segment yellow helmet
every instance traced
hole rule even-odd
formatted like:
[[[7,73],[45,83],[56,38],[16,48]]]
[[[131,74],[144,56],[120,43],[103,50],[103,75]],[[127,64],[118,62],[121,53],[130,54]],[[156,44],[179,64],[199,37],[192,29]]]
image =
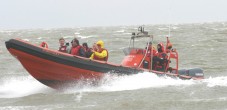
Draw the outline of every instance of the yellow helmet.
[[[99,40],[96,44],[101,46],[101,48],[104,48],[104,42],[101,40]]]

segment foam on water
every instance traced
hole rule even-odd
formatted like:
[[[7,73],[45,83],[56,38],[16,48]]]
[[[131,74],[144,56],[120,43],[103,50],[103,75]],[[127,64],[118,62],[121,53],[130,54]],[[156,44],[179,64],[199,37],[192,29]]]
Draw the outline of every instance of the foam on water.
[[[64,36],[63,38],[67,39],[68,38],[74,38],[74,36]]]
[[[124,35],[131,35],[133,33],[121,33]]]
[[[91,82],[82,83],[78,83],[74,86],[67,89],[62,92],[67,94],[70,93],[79,93],[79,95],[76,95],[78,102],[81,97],[82,97],[82,93],[85,92],[111,92],[118,91],[135,90],[149,88],[160,88],[172,86],[188,86],[201,85],[205,85],[204,87],[227,86],[227,76],[210,78],[198,81],[194,80],[187,80],[175,79],[168,77],[159,77],[156,75],[151,73],[146,72],[142,73],[133,75],[118,76],[112,75],[107,75],[102,79],[100,80],[99,84],[94,86]],[[21,97],[39,93],[48,93],[54,90],[42,84],[30,76],[22,76],[20,77],[8,78],[3,81],[0,82],[0,98],[4,98]]]
[[[227,76],[222,76],[220,77],[213,77],[215,78],[209,77],[211,78],[205,79],[203,81],[205,84],[206,82],[208,87],[213,87],[218,86],[227,87]]]
[[[31,40],[28,39],[21,39],[28,42],[29,41]]]
[[[167,30],[169,28],[157,28],[160,30]]]
[[[87,36],[77,35],[78,38],[85,39],[95,37],[91,35],[89,36]]]
[[[100,81],[100,85],[98,86],[93,86],[89,84],[81,85],[79,84],[76,86],[65,91],[68,92],[112,92],[117,91],[134,90],[148,88],[159,88],[173,86],[189,86],[200,85],[204,85],[204,87],[224,86],[224,87],[227,86],[227,76],[225,77],[220,77],[210,78],[202,80],[187,80],[175,79],[165,76],[167,77],[160,77],[154,74],[146,72],[142,73],[128,76],[117,76],[107,75]]]
[[[80,35],[80,33],[78,32],[73,33],[76,35]]]
[[[41,37],[36,38],[39,40],[40,40],[43,38]]]
[[[50,89],[39,82],[30,76],[24,77],[26,76],[22,76],[20,77],[13,78],[9,78],[3,79],[5,80],[1,83],[0,84],[0,98],[5,98],[20,97],[27,96],[32,94],[41,93],[45,92],[46,90],[50,90]]]
[[[146,88],[158,88],[170,86],[179,86],[183,85],[186,86],[196,84],[196,81],[192,80],[187,80],[175,79],[168,77],[159,77],[156,75],[151,73],[146,72],[142,73],[128,76],[117,76],[107,75],[100,81],[100,85],[98,86],[92,86],[89,84],[82,86],[80,84],[66,91],[71,92],[106,92],[117,91],[134,90]]]
[[[123,28],[122,30],[116,31],[114,32],[121,33],[125,32],[125,31]]]

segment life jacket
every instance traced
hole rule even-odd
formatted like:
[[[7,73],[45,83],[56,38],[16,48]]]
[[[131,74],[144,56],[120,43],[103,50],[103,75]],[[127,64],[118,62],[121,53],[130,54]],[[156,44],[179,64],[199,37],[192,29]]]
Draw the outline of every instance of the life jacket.
[[[160,52],[162,53],[158,52],[157,54],[157,58],[158,57],[162,59],[167,59],[168,56],[167,55],[165,52]]]
[[[161,48],[159,49],[158,50],[156,53],[157,56],[155,57],[157,57],[161,60],[158,60],[161,62],[154,62],[154,69],[160,71],[164,71],[167,63],[167,59],[168,57],[165,50],[164,45],[161,43],[157,44],[160,45]]]
[[[79,57],[79,51],[81,47],[79,44],[78,46],[74,47],[71,48],[71,54],[74,55],[78,55]]]
[[[156,52],[157,57],[165,59],[167,58],[167,53],[166,55],[165,49],[163,43],[159,43],[158,45],[160,45],[161,49],[160,51],[158,48],[157,54]]]
[[[64,46],[59,47],[59,51],[62,52],[67,53],[67,46],[64,45]]]
[[[107,56],[103,58],[100,58],[94,54],[94,60],[107,61],[108,59],[108,51],[107,50],[103,48],[103,49],[98,52],[101,53],[102,53],[102,51],[106,50],[107,54]]]
[[[48,44],[46,42],[42,42],[40,45],[40,47],[48,48]]]

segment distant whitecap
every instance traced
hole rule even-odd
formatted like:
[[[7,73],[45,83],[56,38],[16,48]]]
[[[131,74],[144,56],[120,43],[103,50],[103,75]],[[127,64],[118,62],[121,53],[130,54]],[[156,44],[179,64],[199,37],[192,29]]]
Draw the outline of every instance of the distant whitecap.
[[[63,38],[67,39],[68,38],[74,38],[74,36],[64,36]]]
[[[73,33],[76,35],[80,35],[81,34],[77,32]]]
[[[133,33],[123,33],[123,35],[131,35]]]
[[[167,30],[169,28],[157,28],[160,30]]]
[[[175,30],[179,28],[180,27],[173,26],[175,27],[170,27]]]
[[[31,41],[28,39],[22,39],[25,41]]]
[[[116,31],[114,32],[121,33],[125,32],[126,31],[122,29],[123,30]]]
[[[42,37],[38,37],[40,38],[36,38],[40,40],[41,38],[42,40]]]
[[[95,37],[91,35],[89,36],[87,36],[77,35],[78,38],[85,39]]]
[[[6,30],[0,30],[0,33],[12,33],[16,31]]]

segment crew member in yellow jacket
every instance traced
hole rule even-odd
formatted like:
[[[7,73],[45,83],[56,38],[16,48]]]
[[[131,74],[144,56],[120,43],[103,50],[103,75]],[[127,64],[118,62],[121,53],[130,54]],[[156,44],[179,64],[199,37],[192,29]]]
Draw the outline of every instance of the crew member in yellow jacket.
[[[90,58],[91,59],[103,61],[107,61],[108,59],[108,52],[104,47],[104,42],[101,40],[100,40],[95,44],[94,45],[95,48],[91,50],[93,53]]]

